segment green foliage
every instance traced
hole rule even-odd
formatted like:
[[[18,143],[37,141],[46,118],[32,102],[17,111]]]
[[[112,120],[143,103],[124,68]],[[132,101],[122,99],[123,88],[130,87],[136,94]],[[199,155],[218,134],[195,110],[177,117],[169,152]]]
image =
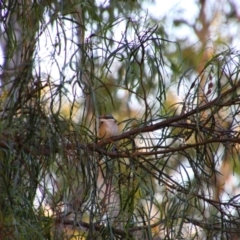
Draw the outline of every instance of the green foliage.
[[[97,6],[95,1],[51,1],[42,3],[23,1],[15,2],[7,1],[1,4],[5,13],[1,22],[2,50],[5,58],[2,66],[1,83],[0,166],[0,239],[153,239],[158,236],[164,239],[186,239],[218,238],[229,239],[239,235],[239,198],[234,192],[225,192],[224,185],[226,181],[221,181],[221,167],[228,163],[239,178],[239,80],[239,52],[229,48],[214,55],[203,63],[195,64],[196,55],[201,59],[206,50],[195,55],[192,48],[181,50],[178,44],[169,40],[165,29],[148,15],[142,14],[138,1],[115,1]],[[120,135],[99,141],[97,137],[98,124],[96,118],[99,114],[112,112],[119,122]],[[181,99],[175,98],[176,91]]]

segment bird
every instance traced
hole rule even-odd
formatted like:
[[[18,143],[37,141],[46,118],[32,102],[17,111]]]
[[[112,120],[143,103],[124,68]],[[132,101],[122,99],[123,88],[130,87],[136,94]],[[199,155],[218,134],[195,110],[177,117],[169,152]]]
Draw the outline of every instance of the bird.
[[[118,127],[117,122],[112,115],[113,114],[105,114],[98,117],[99,119],[99,124],[98,137],[100,140],[105,139],[118,135]]]

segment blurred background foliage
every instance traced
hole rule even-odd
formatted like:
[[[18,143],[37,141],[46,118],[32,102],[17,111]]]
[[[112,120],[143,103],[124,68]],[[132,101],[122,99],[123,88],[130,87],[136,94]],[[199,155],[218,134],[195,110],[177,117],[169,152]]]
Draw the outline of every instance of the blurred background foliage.
[[[174,1],[169,5],[160,1],[129,0],[115,1],[88,0],[54,1],[5,0],[0,2],[0,77],[1,81],[0,166],[0,239],[239,239],[239,173],[239,47],[240,7],[238,1],[222,0]],[[112,113],[119,123],[119,135],[106,142],[97,142],[98,116],[105,113]]]

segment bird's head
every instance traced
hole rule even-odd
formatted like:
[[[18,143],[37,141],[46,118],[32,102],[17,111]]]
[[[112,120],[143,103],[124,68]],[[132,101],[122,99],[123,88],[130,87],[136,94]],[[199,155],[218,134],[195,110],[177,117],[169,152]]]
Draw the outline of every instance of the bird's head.
[[[113,116],[111,115],[113,114],[105,114],[100,116],[97,118],[102,119],[111,119],[115,120]]]
[[[99,124],[98,137],[101,138],[105,138],[105,139],[110,137],[115,136],[118,134],[118,127],[117,122],[112,115],[113,114],[105,114],[98,117],[99,119]]]

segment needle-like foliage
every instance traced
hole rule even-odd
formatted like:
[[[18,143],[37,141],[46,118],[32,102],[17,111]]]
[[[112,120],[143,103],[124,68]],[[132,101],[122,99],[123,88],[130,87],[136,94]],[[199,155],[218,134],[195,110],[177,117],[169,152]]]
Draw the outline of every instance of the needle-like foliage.
[[[230,177],[239,179],[239,116],[240,90],[239,71],[240,67],[239,52],[234,49],[227,49],[213,55],[195,68],[181,57],[182,51],[178,43],[170,41],[163,26],[141,12],[137,1],[113,1],[108,5],[98,5],[93,1],[1,1],[1,48],[4,58],[1,66],[0,145],[0,239],[232,239],[240,236],[239,201],[235,183],[230,190],[224,187]],[[98,115],[111,112],[118,121],[119,135],[103,140],[97,139]],[[172,58],[170,53],[174,48],[176,53]]]

